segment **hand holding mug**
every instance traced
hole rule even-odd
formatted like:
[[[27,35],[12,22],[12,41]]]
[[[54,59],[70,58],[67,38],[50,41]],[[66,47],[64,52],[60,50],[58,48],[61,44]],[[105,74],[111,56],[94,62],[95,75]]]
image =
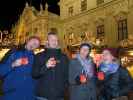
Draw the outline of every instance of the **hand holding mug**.
[[[47,68],[54,68],[56,66],[56,62],[57,63],[55,58],[53,57],[51,58],[49,58],[48,62],[46,64]]]
[[[16,60],[12,63],[12,67],[19,67],[19,66],[28,64],[28,58],[21,58]]]
[[[28,58],[21,58],[21,64],[23,65],[27,65],[28,63]]]
[[[85,84],[87,82],[87,78],[86,75],[82,74],[80,76],[80,82],[81,84]]]
[[[98,72],[97,76],[100,81],[101,79],[101,81],[105,79],[105,77],[104,72]]]

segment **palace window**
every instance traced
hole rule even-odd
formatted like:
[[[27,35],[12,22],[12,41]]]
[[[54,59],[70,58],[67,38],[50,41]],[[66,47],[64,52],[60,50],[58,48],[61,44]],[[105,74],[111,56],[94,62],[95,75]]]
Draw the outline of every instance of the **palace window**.
[[[87,10],[87,0],[81,0],[81,11],[83,11]]]
[[[129,38],[128,37],[128,30],[127,23],[127,19],[122,19],[124,20],[119,20],[118,23],[118,40],[121,40]]]
[[[72,16],[74,11],[73,8],[73,6],[72,6],[68,8],[68,12],[69,16]]]
[[[104,0],[97,0],[97,5],[103,4],[104,2]]]
[[[97,37],[101,37],[104,36],[104,25],[101,25],[97,26]]]

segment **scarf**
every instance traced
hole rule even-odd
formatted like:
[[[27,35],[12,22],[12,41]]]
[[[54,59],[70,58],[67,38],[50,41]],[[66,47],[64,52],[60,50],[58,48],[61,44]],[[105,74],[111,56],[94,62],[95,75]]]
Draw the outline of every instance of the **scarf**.
[[[100,66],[100,70],[107,74],[112,74],[116,72],[117,72],[118,68],[119,68],[119,64],[116,62],[111,63],[107,63],[103,62]]]
[[[81,54],[77,54],[77,58],[80,62],[83,67],[82,72],[83,73],[90,78],[92,77],[94,72],[93,69],[92,59],[89,58],[89,57],[85,59],[82,59],[80,55]]]

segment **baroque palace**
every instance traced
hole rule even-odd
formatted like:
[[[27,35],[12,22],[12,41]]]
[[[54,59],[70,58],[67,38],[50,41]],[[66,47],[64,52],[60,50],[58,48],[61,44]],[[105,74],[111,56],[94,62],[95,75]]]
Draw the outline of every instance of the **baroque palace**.
[[[97,45],[106,45],[110,46],[115,47],[119,46],[120,42],[120,41],[128,39],[129,40],[133,40],[133,0],[59,0],[61,1],[57,4],[60,6],[60,16],[52,13],[48,11],[48,4],[44,5],[40,5],[40,11],[36,10],[35,8],[31,6],[26,3],[26,5],[20,18],[13,30],[15,31],[16,35],[16,39],[17,43],[21,43],[25,41],[25,39],[29,36],[36,35],[40,37],[43,45],[46,41],[46,37],[48,32],[53,31],[58,33],[63,47],[70,45],[75,45],[80,43],[83,41],[87,41]],[[44,7],[42,6],[45,6],[45,10]]]

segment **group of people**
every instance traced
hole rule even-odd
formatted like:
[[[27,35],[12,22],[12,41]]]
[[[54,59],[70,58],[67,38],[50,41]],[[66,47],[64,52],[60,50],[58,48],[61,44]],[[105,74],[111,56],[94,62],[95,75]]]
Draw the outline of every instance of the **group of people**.
[[[44,51],[40,53],[35,55],[32,51],[40,46],[40,39],[37,37],[30,37],[22,47],[16,48],[9,51],[2,60],[0,64],[0,76],[3,81],[2,89],[4,94],[1,99],[4,100],[65,100],[65,94],[68,94],[68,99],[73,100],[111,100],[120,96],[127,95],[132,88],[132,80],[127,70],[123,68],[117,58],[114,54],[114,52],[111,48],[107,48],[103,49],[101,62],[97,67],[90,55],[91,49],[91,45],[88,43],[81,43],[79,51],[76,56],[76,57],[72,59],[68,59],[68,58],[61,50],[58,40],[58,36],[56,33],[50,32],[47,37],[47,44]]]

